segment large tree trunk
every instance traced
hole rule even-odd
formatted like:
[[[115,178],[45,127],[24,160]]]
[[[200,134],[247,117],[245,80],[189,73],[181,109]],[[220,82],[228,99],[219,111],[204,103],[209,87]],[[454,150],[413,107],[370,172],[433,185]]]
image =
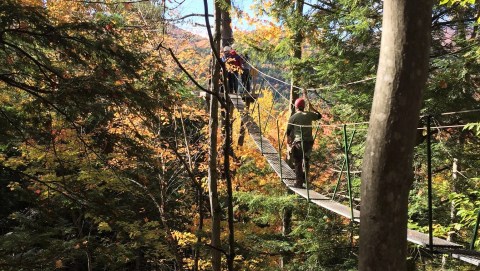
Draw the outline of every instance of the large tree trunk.
[[[360,247],[359,270],[406,270],[407,242],[407,223],[408,193],[413,179],[412,164],[415,135],[418,122],[423,90],[427,79],[430,42],[430,32],[432,0],[384,0],[383,29],[379,65],[365,153],[363,162],[361,191],[362,195],[360,234]]]
[[[218,180],[217,167],[217,153],[218,117],[218,100],[215,95],[211,95],[210,104],[210,116],[209,127],[210,141],[208,179],[209,194],[211,214],[212,218],[211,245],[214,248],[211,253],[212,257],[212,271],[221,271],[221,254],[219,249],[221,248],[221,241],[220,237],[221,231],[221,208],[219,204],[217,185]],[[218,1],[215,1],[215,34],[214,41],[217,52],[220,51],[220,34],[221,12]],[[219,94],[220,68],[220,64],[214,56],[213,59],[212,92]]]

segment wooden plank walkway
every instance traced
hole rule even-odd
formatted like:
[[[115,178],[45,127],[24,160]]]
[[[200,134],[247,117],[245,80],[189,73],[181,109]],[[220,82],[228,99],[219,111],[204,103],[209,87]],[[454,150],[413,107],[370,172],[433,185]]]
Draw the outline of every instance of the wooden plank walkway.
[[[456,259],[458,259],[473,265],[480,266],[480,258],[479,256],[475,256],[469,255],[452,253],[451,256]]]
[[[245,105],[240,95],[230,94],[229,96],[235,108],[240,112],[242,120],[253,141],[266,159],[272,168],[277,174],[288,188],[296,194],[302,197],[319,206],[356,222],[360,222],[360,211],[354,209],[352,219],[352,210],[347,206],[332,200],[328,197],[312,190],[308,190],[303,188],[297,188],[293,187],[295,179],[295,173],[279,155],[277,149],[273,146],[269,140],[262,135],[259,127],[251,116],[244,111]],[[429,235],[413,230],[408,229],[407,236],[407,240],[412,243],[425,247],[429,247]],[[434,247],[451,248],[462,248],[463,246],[440,238],[434,237],[433,242]],[[474,265],[480,266],[480,258],[470,255],[456,254],[452,254],[452,258],[456,258]]]

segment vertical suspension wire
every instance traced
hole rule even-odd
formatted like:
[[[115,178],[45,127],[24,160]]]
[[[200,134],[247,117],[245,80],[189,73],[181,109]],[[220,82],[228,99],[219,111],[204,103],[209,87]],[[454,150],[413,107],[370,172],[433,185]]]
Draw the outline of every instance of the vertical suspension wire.
[[[239,95],[238,84],[237,87],[237,92],[235,93],[236,95],[236,103],[238,109],[239,104],[239,100],[242,98],[240,94]],[[237,79],[238,81],[238,78]]]
[[[344,169],[347,161],[344,157],[344,160],[342,164],[341,170],[338,178],[336,187],[335,188],[333,193],[332,200],[334,200],[337,191],[340,185],[341,177],[343,175]],[[347,153],[349,152],[352,145],[353,141],[356,131],[357,130],[354,130],[351,137],[349,142],[347,146]],[[346,138],[346,131],[344,131],[344,135]]]
[[[253,114],[255,106],[258,104],[259,96],[260,96],[261,88],[262,88],[265,81],[265,78],[263,78],[262,83],[261,83],[259,88],[258,91],[258,95],[256,99],[253,97],[255,97],[254,94],[255,96],[255,91],[253,88],[252,92],[253,93],[249,95],[253,98],[254,98],[254,104],[252,107],[252,114]]]
[[[320,125],[317,125],[316,128],[313,139],[314,143],[315,141],[315,140],[320,129]]]
[[[334,200],[338,189],[340,185],[342,174],[343,176],[344,168],[346,163],[346,159],[344,159],[342,165],[341,170],[338,177],[336,186],[335,186],[332,197],[331,199]]]
[[[258,93],[260,93],[262,89],[266,79],[262,77],[263,80],[262,81],[258,89]]]
[[[348,150],[349,152],[346,125],[344,124],[343,126],[344,142],[345,159],[347,178],[347,186],[349,197],[349,202],[351,214],[351,220],[353,224],[354,218],[353,206],[352,201],[352,190],[351,186],[350,169],[349,159]]]
[[[253,114],[255,107],[258,103],[259,97],[258,95],[256,99],[254,99],[254,105],[252,107],[252,114]],[[251,95],[249,95],[253,98],[255,96]],[[263,86],[263,81],[262,84]]]
[[[476,225],[475,223],[475,225],[473,234],[472,239],[470,245],[470,250],[474,250],[475,246],[476,238],[477,240],[479,226],[480,220],[480,208],[477,215]]]
[[[276,91],[273,97],[272,104],[268,112],[268,116],[265,124],[264,131],[266,131],[269,119],[270,119],[272,110],[273,110],[273,107],[275,103],[275,99],[277,95]]]
[[[428,181],[427,179],[428,185],[428,213],[429,235],[429,247],[430,251],[433,251],[433,218],[432,191],[432,165],[431,142],[431,120],[432,116],[428,114],[427,119],[427,165]]]
[[[283,177],[282,160],[282,146],[280,140],[280,130],[279,121],[277,118],[276,122],[277,130],[277,135],[278,149],[279,167],[281,181],[283,182]]]
[[[306,159],[304,147],[303,128],[302,124],[301,126],[300,124],[301,143],[302,153],[302,166],[304,171],[305,185],[306,185],[307,197],[308,202],[310,202],[309,184],[308,179],[308,173]]]
[[[260,148],[262,155],[264,154],[263,149],[263,142],[261,126],[261,120],[260,111],[260,107],[259,103],[257,103],[258,119],[258,123],[260,139]]]

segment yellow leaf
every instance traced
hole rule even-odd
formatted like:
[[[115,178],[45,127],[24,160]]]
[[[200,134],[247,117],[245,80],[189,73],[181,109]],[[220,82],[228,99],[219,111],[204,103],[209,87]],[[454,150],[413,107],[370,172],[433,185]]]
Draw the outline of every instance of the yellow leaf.
[[[103,221],[99,223],[98,227],[99,231],[103,231],[108,232],[112,231],[112,230],[108,223],[107,222],[103,222]]]
[[[56,260],[55,264],[55,268],[63,268],[63,264],[62,260],[58,259],[60,260]]]

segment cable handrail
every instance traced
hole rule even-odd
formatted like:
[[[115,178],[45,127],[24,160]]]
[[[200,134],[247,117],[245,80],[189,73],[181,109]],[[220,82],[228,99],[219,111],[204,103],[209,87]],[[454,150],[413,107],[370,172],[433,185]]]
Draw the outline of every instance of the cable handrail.
[[[329,124],[305,125],[295,124],[288,122],[286,123],[289,124],[293,126],[304,127],[309,128],[328,127],[334,127],[332,128],[342,127],[343,125],[352,126],[365,124],[369,124],[369,122],[359,122],[349,123]],[[454,125],[436,126],[432,126],[431,129],[438,129],[457,128],[461,128],[466,126],[468,124],[464,124],[460,125]],[[425,127],[418,127],[417,130],[423,130],[428,129]]]
[[[291,86],[297,89],[305,90],[309,91],[313,91],[325,89],[335,86],[336,85],[327,86],[320,88],[302,88],[298,86],[293,85],[293,86],[289,83],[264,73],[254,66],[249,62],[242,57],[252,68],[256,70],[263,75],[267,77],[287,85],[291,85]],[[480,112],[480,109],[472,109],[470,110],[455,111],[449,112],[440,113],[438,114],[442,116],[460,114],[478,112]],[[376,77],[370,77],[372,78],[368,78],[343,84],[337,86],[345,86],[364,82],[376,79]],[[267,84],[269,84],[271,88],[273,88],[279,95],[293,105],[290,101],[291,100],[280,93],[275,87],[273,87],[271,83],[267,80]]]
[[[473,109],[471,110],[456,111],[450,112],[441,113],[439,114],[443,116],[448,115],[461,114],[465,113],[480,112],[480,109]]]
[[[344,125],[348,126],[365,125],[369,124],[369,122],[353,122],[349,123],[327,124],[321,124],[321,123],[309,125],[302,125],[289,122],[285,124],[299,127],[310,128],[318,128],[325,127],[336,128],[340,128]],[[436,126],[432,126],[431,129],[437,129],[458,128],[462,128],[466,126],[468,124],[463,124],[459,125],[450,125]],[[260,110],[264,112],[275,120],[279,120],[279,118],[271,114],[271,113],[264,109],[260,107],[261,108]],[[425,127],[418,127],[417,130],[423,130],[428,129]],[[250,97],[254,98],[250,93],[246,92]]]
[[[293,105],[295,104],[291,102],[289,98],[288,98],[284,95],[276,88],[267,80],[266,81],[265,77],[262,77],[267,83],[270,87],[272,89],[280,96],[285,100],[287,101],[289,105]],[[272,78],[274,78],[262,72],[255,68],[253,69],[257,70],[260,73],[268,77]],[[330,102],[320,96],[321,99],[327,103],[329,103]],[[288,84],[289,83],[283,82],[284,83]],[[298,86],[297,88],[299,88]]]
[[[235,77],[236,78],[239,85],[240,86],[244,89],[246,89],[242,82],[241,81],[235,73],[232,73]],[[265,110],[262,108],[261,110],[263,111],[269,116],[275,119],[275,120],[279,120],[277,119],[279,118],[273,115],[269,112],[266,110]],[[246,91],[242,92],[242,93],[246,93],[253,99],[255,99],[250,92]],[[259,106],[258,108],[260,109],[261,107]],[[239,91],[237,90],[236,90],[237,92]],[[239,94],[241,94],[240,93],[236,93]]]
[[[338,85],[334,85],[324,86],[316,88],[304,88],[299,86],[293,85],[292,84],[264,73],[257,68],[250,62],[241,56],[240,56],[246,63],[250,65],[250,67],[254,69],[265,76],[279,82],[297,89],[311,91],[323,90],[328,89],[334,87],[339,87],[352,85],[361,83],[376,79],[376,76],[368,78],[350,82]]]
[[[313,91],[318,90],[331,88],[336,85],[327,86],[319,88],[302,88],[298,86],[293,85],[280,79],[276,78],[265,73],[260,70],[249,61],[242,56],[240,56],[252,69],[256,70],[260,74],[264,76],[272,79],[279,82],[297,89]],[[323,124],[301,125],[288,122],[287,121],[287,125],[290,125],[300,127],[318,128],[323,127],[330,127],[335,128],[340,127],[344,125],[348,126],[352,126],[366,124],[370,122],[355,122],[351,123],[331,124]],[[450,115],[468,113],[475,112],[479,112],[480,109],[474,109],[470,110],[466,110],[449,112],[441,113],[438,115]],[[292,105],[289,98],[284,95],[267,80],[265,80],[270,88],[272,90]],[[364,82],[376,79],[376,77],[368,78],[347,83],[337,86],[345,86]],[[433,129],[439,129],[454,128],[465,127],[465,125],[447,125],[443,126],[430,127]],[[278,117],[273,115],[269,112],[267,110],[261,109],[264,112],[270,117],[277,121],[279,120]],[[246,90],[246,88],[239,77],[233,73],[237,80],[239,85]],[[245,93],[254,99],[250,92],[245,91],[242,93]],[[420,127],[416,130],[425,130],[425,127]]]
[[[434,129],[439,129],[456,128],[462,128],[466,126],[468,124],[461,124],[459,125],[452,125],[436,126],[432,126],[429,128]],[[424,127],[421,127],[417,128],[417,130],[425,130],[428,128]]]
[[[267,80],[265,80],[270,87],[271,88],[283,98],[291,105],[295,105],[294,104],[290,102],[290,99],[286,97],[279,91]]]

